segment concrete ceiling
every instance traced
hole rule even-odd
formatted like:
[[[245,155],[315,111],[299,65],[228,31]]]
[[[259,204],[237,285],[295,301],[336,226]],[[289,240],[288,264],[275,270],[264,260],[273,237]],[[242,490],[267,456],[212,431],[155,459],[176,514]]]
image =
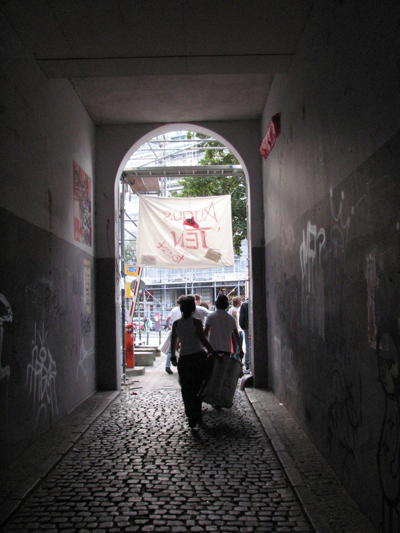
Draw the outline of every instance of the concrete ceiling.
[[[0,9],[48,78],[68,78],[95,123],[122,124],[141,122],[187,122],[191,121],[255,119],[261,116],[274,74],[286,72],[290,65],[309,13],[312,0],[13,0],[1,0]]]

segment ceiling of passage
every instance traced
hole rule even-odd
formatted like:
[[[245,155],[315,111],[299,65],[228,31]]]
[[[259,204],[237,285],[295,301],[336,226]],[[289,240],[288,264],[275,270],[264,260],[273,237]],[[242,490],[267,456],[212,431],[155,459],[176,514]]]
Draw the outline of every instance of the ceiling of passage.
[[[122,124],[142,122],[174,122],[257,119],[261,116],[274,74],[287,72],[294,56],[312,4],[312,0],[158,0],[147,1],[125,0],[1,0],[0,10],[48,78],[68,78],[96,124]]]

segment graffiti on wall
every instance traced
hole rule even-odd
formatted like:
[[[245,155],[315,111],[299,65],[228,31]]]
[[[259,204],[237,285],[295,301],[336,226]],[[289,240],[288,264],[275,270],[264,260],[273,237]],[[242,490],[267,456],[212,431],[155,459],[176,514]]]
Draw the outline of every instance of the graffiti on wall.
[[[322,266],[322,260],[324,256],[326,239],[325,230],[324,228],[317,229],[317,226],[308,221],[306,231],[303,230],[303,239],[299,249],[302,280],[301,293],[301,307],[302,325],[324,338],[325,322],[324,276]]]
[[[331,187],[330,192],[330,205],[331,209],[332,223],[330,235],[334,247],[335,255],[339,253],[344,251],[347,239],[347,236],[350,228],[351,216],[349,215],[344,221],[343,214],[343,206],[345,195],[343,190],[341,193],[341,197],[337,211],[335,209],[333,195],[333,190]],[[351,213],[354,214],[354,207],[351,208]]]
[[[297,393],[299,386],[299,377],[294,362],[294,354],[292,349],[288,345],[284,338],[282,342],[277,336],[274,336],[274,341],[278,356],[277,360],[281,363],[281,375],[285,384],[286,397],[296,398]]]
[[[66,316],[66,312],[65,308],[61,302],[61,296],[59,291],[55,289],[52,282],[47,280],[43,280],[46,284],[44,291],[44,305],[46,313],[47,322],[53,325],[53,327],[62,328]]]
[[[29,393],[32,397],[35,411],[35,422],[36,426],[54,416],[58,411],[56,389],[56,379],[57,375],[56,364],[49,349],[47,339],[47,334],[43,323],[41,331],[37,329],[37,324],[35,323],[34,333],[32,342],[31,361],[27,367],[27,374],[26,385],[29,389]]]
[[[377,332],[377,356],[379,372],[379,378],[385,397],[385,407],[378,446],[377,458],[380,484],[382,491],[382,533],[390,533],[399,531],[400,525],[400,388],[399,355],[394,336],[395,329],[391,328],[392,332],[381,330]]]
[[[81,376],[86,379],[88,378],[90,368],[93,362],[94,349],[87,350],[84,345],[84,341],[82,338],[81,344],[78,363],[76,373],[78,379]]]
[[[329,442],[332,450],[338,445],[344,453],[344,465],[346,465],[348,459],[354,459],[358,446],[357,435],[357,431],[361,426],[362,421],[361,404],[361,385],[359,376],[352,371],[352,366],[347,365],[343,360],[347,358],[336,355],[334,359],[332,370],[331,394],[333,398],[328,407],[328,417],[329,425],[328,432]]]
[[[280,234],[267,244],[267,305],[269,329],[269,372],[271,384],[293,413],[309,430],[310,434],[340,477],[350,487],[364,486],[357,501],[379,530],[385,533],[398,533],[400,529],[400,289],[399,157],[400,133],[337,185],[332,184],[313,206],[294,221],[282,208]],[[290,303],[296,308],[295,294],[297,297],[297,332],[292,326]],[[286,221],[290,223],[292,231],[284,231]],[[382,329],[383,320],[391,328]]]

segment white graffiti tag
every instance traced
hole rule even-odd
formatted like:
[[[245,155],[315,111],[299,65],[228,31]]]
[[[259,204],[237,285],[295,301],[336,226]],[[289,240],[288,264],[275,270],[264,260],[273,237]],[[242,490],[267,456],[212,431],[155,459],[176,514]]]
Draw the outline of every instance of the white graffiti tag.
[[[94,349],[87,350],[84,345],[84,342],[82,338],[81,344],[79,360],[76,373],[78,379],[80,372],[86,379],[88,376],[89,366],[92,361],[92,358],[94,353]]]
[[[49,350],[46,346],[47,333],[42,326],[42,332],[38,331],[35,323],[34,337],[32,342],[33,346],[31,363],[27,367],[27,376],[26,387],[29,383],[29,392],[33,397],[34,404],[36,411],[35,421],[37,426],[41,420],[42,421],[58,412],[56,389],[56,364]]]
[[[330,192],[330,198],[331,214],[333,221],[331,229],[331,239],[334,246],[335,253],[336,255],[339,249],[343,251],[345,247],[346,242],[351,220],[351,216],[348,216],[344,222],[343,217],[343,204],[345,196],[343,190],[341,193],[341,198],[338,210],[336,214],[333,199],[333,191],[331,187]],[[351,207],[351,214],[354,214],[354,207]]]
[[[325,312],[324,283],[323,272],[321,263],[326,241],[325,228],[320,228],[317,232],[317,226],[308,221],[306,233],[303,229],[303,240],[300,246],[300,261],[302,276],[302,320],[303,326],[308,327],[324,338],[324,331],[325,327],[324,320]]]

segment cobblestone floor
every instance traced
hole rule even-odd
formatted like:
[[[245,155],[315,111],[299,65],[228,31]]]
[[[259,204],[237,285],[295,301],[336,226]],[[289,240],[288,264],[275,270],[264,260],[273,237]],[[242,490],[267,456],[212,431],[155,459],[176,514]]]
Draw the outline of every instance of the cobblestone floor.
[[[134,394],[131,389],[125,389],[84,435],[4,527],[2,531],[85,532],[107,533],[118,532],[278,532],[308,532],[313,531],[303,513],[264,432],[243,392],[238,391],[232,408],[218,411],[204,405],[204,427],[197,431],[190,430],[185,418],[179,389],[141,390]]]

